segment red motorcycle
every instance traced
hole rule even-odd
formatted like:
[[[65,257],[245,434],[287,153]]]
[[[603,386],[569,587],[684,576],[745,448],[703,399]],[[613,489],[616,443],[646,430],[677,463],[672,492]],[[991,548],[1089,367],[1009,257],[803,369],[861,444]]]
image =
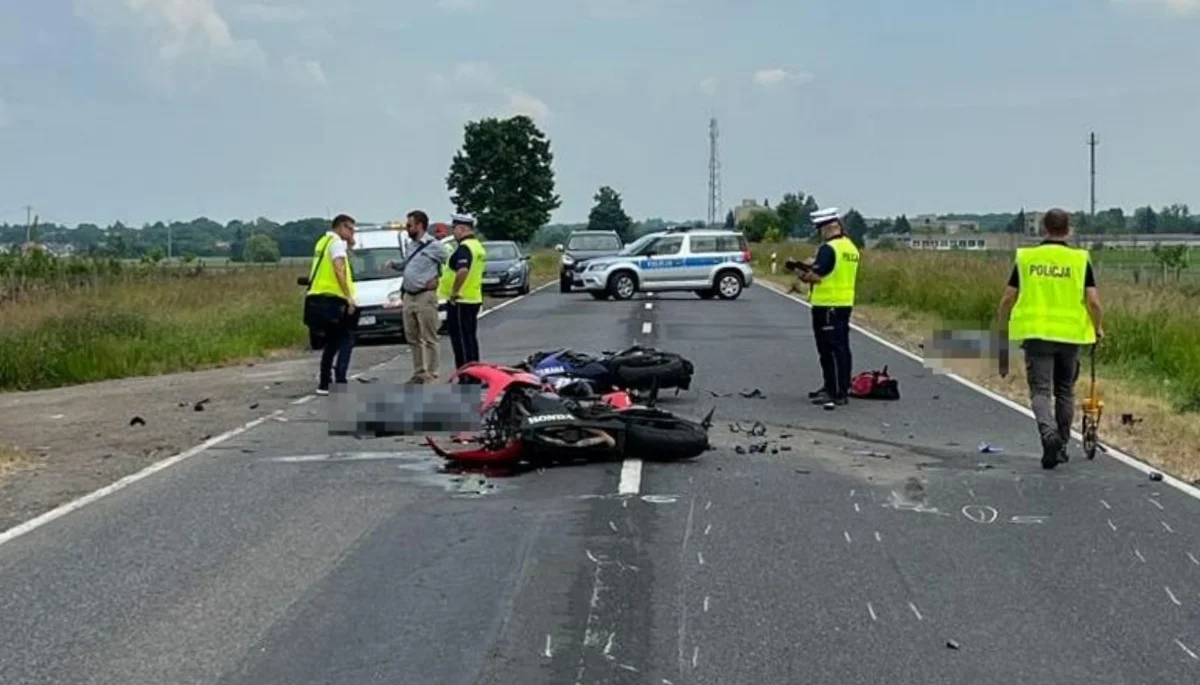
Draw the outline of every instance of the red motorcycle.
[[[469,440],[478,444],[477,448],[451,452],[442,448],[429,436],[425,439],[438,455],[450,461],[497,464],[524,461],[539,465],[583,460],[588,461],[628,457],[664,461],[694,458],[709,449],[707,432],[712,420],[712,410],[700,424],[650,406],[636,405],[625,390],[590,395],[586,384],[574,388],[562,387],[555,391],[536,376],[516,368],[495,364],[476,362],[462,366],[449,380],[484,385],[485,389],[481,410],[483,414],[483,431]]]

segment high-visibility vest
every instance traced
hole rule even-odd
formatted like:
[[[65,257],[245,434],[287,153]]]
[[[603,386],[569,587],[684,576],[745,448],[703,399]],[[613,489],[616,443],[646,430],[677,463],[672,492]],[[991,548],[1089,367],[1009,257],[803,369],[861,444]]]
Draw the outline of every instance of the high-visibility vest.
[[[1033,247],[1018,248],[1016,256],[1019,284],[1019,294],[1009,320],[1009,339],[1014,340],[1036,339],[1083,345],[1095,343],[1095,332],[1085,301],[1085,287],[1089,256],[1086,250],[1055,244],[1044,244]]]
[[[472,262],[465,279],[460,290],[460,301],[469,304],[479,304],[483,303],[482,284],[482,278],[486,262],[486,250],[477,238],[471,236],[463,240],[460,244],[468,247],[472,255]]]
[[[338,281],[332,260],[329,254],[329,249],[336,236],[331,234],[325,234],[317,243],[315,248],[310,269],[310,284],[307,294],[312,295],[324,295],[337,297],[345,299],[345,295]],[[347,254],[345,262],[345,275],[352,297],[356,291],[350,261]]]
[[[453,289],[453,284],[456,277],[456,273],[449,265],[449,259],[457,249],[457,242],[453,240],[439,246],[446,251],[447,264],[442,266],[437,289],[437,295],[439,299],[448,299]]]
[[[825,243],[835,251],[836,259],[833,271],[822,278],[820,283],[813,284],[810,296],[810,304],[814,306],[833,307],[852,307],[855,302],[856,285],[860,254],[858,248],[848,236],[840,236]]]

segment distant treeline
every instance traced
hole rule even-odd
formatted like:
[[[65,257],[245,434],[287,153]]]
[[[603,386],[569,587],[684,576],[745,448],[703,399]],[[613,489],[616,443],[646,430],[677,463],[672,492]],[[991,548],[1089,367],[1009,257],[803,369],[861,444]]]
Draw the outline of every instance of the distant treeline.
[[[244,257],[246,243],[254,235],[268,235],[277,246],[281,257],[302,257],[310,255],[315,241],[328,227],[330,220],[323,218],[308,218],[281,223],[262,218],[250,222],[234,220],[224,224],[203,217],[188,222],[156,223],[133,228],[118,222],[105,227],[85,223],[72,227],[47,223],[34,225],[30,236],[32,241],[54,247],[72,247],[75,254],[128,259],[166,256],[169,238],[171,255],[177,258],[228,258],[239,262]],[[586,223],[574,224],[552,224],[545,226],[536,233],[529,247],[550,247],[563,241],[571,231],[586,228]],[[16,246],[26,241],[27,228],[23,225],[0,224],[0,246]],[[638,235],[676,224],[660,219],[650,219],[636,224],[634,232]]]

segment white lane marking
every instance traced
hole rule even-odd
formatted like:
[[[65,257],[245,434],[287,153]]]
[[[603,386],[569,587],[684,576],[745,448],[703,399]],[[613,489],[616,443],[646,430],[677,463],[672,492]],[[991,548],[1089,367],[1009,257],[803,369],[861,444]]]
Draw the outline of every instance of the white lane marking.
[[[705,506],[705,510],[709,510],[711,508],[712,504],[712,502],[710,501],[708,501]]]
[[[611,654],[614,645],[615,637],[615,632],[611,632],[605,646],[603,652],[606,656]]]
[[[852,498],[855,496],[856,491],[855,489],[851,489],[850,492],[849,497]]]
[[[1135,554],[1139,559],[1142,563],[1146,563],[1146,559],[1145,558],[1140,551],[1135,546],[1134,550]]]
[[[1117,527],[1115,525],[1111,520],[1112,519],[1107,519],[1107,523],[1108,525],[1114,532],[1117,531]]]
[[[969,488],[968,487],[968,492],[971,498],[976,498],[976,494],[974,490]]]
[[[861,511],[859,504],[856,502],[855,501],[854,506],[855,511],[860,513]]]
[[[695,645],[692,658],[691,663],[692,668],[695,669],[697,665],[699,651],[699,647]]]
[[[651,333],[652,329],[652,322],[643,322],[641,329],[642,335],[647,335]]]
[[[1160,524],[1170,533],[1174,533],[1174,530],[1164,521],[1160,521]]]
[[[306,395],[290,402],[290,404],[295,405],[301,405],[310,401],[316,398],[316,395]]]
[[[1176,639],[1175,642],[1184,652],[1194,660],[1200,660],[1200,656],[1199,656],[1185,645],[1180,640]]]
[[[707,524],[703,534],[706,536],[710,533],[712,528],[711,524]]]
[[[226,441],[279,415],[284,410],[276,410],[275,412],[253,420],[239,427],[216,436],[190,449],[151,465],[137,472],[16,526],[0,534],[0,546],[108,495],[123,489],[158,472],[203,452],[216,445]]]
[[[1200,566],[1200,560],[1192,553],[1188,552],[1187,555],[1194,565]]]
[[[874,534],[874,536],[877,542],[881,542],[881,536],[880,534],[877,530]]]
[[[654,304],[650,302],[646,302],[648,303],[645,303],[645,310],[652,310]]]
[[[705,563],[704,557],[702,552],[697,552],[697,557],[699,565],[704,565]]]
[[[542,655],[547,658],[552,658],[552,642],[551,635],[547,634],[546,637],[545,646]]]
[[[871,603],[868,601],[867,605],[870,615],[873,621],[877,621],[877,615]]]
[[[618,664],[618,667],[628,671],[634,672],[638,672],[637,668],[631,665],[621,663],[623,664]]]
[[[153,464],[140,471],[119,480],[0,533],[0,546],[100,499],[207,450],[261,424],[270,419],[287,420],[280,416],[282,409],[246,423],[239,427],[213,437],[189,449]],[[479,319],[552,286],[556,282],[550,282],[533,290],[528,294],[508,300],[479,314]],[[370,370],[377,369],[398,359],[402,354],[374,366]],[[358,373],[355,378],[363,375]]]
[[[844,531],[844,536],[847,543],[852,543],[851,537],[849,533],[846,531]]]
[[[1164,585],[1164,589],[1172,602],[1178,606],[1182,606],[1182,604],[1177,598],[1170,588]]]
[[[919,620],[923,620],[923,617],[914,603],[909,602],[909,606],[912,611]]]
[[[1162,504],[1156,500],[1152,498],[1147,498],[1148,501],[1155,506],[1160,510],[1164,510],[1164,508]]]
[[[631,458],[625,460],[623,463],[619,481],[618,494],[635,494],[639,493],[642,474],[642,464],[641,459]]]
[[[1145,474],[1158,473],[1162,476],[1162,481],[1196,499],[1200,499],[1200,489],[1161,471],[1121,451],[1114,446],[1102,443],[1104,453],[1120,462]],[[1036,418],[1031,410],[999,394],[951,372],[940,372],[940,375],[950,379],[1031,419]],[[850,327],[857,332],[899,354],[924,365],[926,361],[919,356],[888,340],[857,325],[852,323]],[[812,308],[809,303],[764,280],[756,280],[769,291],[807,308]],[[1075,439],[1082,441],[1083,435],[1077,430],[1073,429],[1071,433]]]
[[[705,595],[703,605],[703,610],[706,614],[709,610],[710,606],[710,596]]]
[[[610,520],[608,522],[609,528],[615,532],[618,532],[618,529],[616,525]]]
[[[1105,500],[1101,499],[1100,502],[1104,507],[1104,508],[1108,510],[1112,510],[1112,507]]]

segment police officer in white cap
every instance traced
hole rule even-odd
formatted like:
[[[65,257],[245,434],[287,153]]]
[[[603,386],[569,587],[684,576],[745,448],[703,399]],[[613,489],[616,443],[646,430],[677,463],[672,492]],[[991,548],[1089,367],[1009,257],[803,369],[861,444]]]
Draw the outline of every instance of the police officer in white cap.
[[[834,207],[812,213],[811,219],[822,235],[823,243],[818,249],[814,259],[799,263],[788,260],[787,268],[801,271],[800,280],[811,285],[810,300],[815,339],[823,377],[823,387],[808,394],[814,403],[823,405],[828,411],[847,404],[852,374],[852,358],[849,341],[850,321],[855,295],[859,257],[857,246],[844,232],[840,212]]]
[[[451,340],[456,369],[467,363],[481,361],[477,335],[477,320],[483,300],[482,287],[482,277],[486,263],[486,252],[475,234],[475,220],[473,216],[462,214],[454,214],[451,221],[453,234],[459,246],[449,258],[449,268],[452,275],[447,307],[447,331]]]

